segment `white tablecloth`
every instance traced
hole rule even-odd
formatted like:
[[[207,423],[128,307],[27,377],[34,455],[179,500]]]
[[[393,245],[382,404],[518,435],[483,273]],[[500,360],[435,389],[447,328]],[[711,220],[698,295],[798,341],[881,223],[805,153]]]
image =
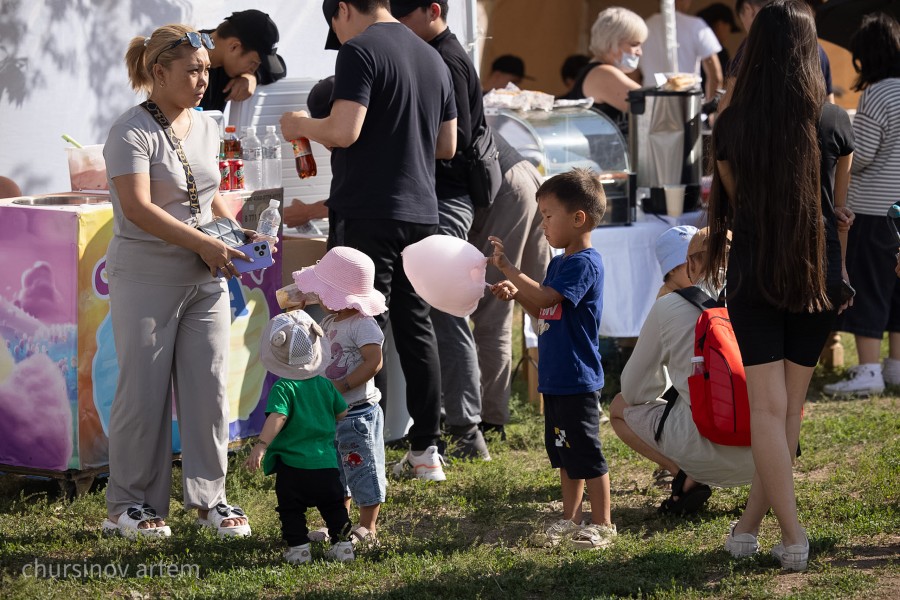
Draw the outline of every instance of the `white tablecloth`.
[[[648,215],[629,226],[595,228],[591,238],[592,244],[602,256],[605,276],[604,285],[603,311],[601,316],[600,335],[610,337],[637,337],[642,325],[654,302],[663,277],[655,253],[655,243],[657,238],[670,227],[681,224],[696,225],[701,213],[689,213],[677,218]]]

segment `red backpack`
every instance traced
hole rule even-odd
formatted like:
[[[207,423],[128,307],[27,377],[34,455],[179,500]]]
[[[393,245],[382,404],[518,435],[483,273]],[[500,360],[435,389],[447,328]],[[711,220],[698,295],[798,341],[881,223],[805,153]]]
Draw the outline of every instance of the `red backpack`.
[[[702,311],[696,325],[694,355],[704,359],[704,374],[691,374],[688,380],[693,421],[701,435],[717,444],[731,446],[750,446],[750,413],[745,374],[739,349],[726,308],[697,287],[689,287],[675,292]],[[670,410],[677,394],[667,393],[662,397],[670,401],[665,412]],[[657,436],[657,440],[662,430],[662,421]]]

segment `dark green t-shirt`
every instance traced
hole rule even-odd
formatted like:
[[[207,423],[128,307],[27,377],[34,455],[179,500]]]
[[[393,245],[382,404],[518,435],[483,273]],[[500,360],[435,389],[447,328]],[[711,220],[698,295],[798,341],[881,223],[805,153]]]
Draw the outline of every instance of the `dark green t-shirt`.
[[[338,464],[334,445],[336,424],[336,416],[345,411],[347,406],[341,395],[329,380],[320,375],[306,380],[279,379],[272,387],[268,396],[266,413],[279,413],[288,417],[285,425],[268,447],[263,460],[264,473],[268,475],[274,472],[278,459],[293,468],[312,469],[337,468]]]

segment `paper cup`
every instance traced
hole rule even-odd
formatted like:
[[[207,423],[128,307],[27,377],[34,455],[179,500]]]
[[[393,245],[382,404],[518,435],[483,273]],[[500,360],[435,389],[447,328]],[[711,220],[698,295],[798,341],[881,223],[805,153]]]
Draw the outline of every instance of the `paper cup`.
[[[105,162],[103,155],[103,145],[91,145],[81,148],[67,147],[66,149],[72,191],[109,190]]]
[[[666,204],[666,211],[668,216],[675,217],[680,217],[683,213],[684,207],[685,185],[665,185],[664,187]]]

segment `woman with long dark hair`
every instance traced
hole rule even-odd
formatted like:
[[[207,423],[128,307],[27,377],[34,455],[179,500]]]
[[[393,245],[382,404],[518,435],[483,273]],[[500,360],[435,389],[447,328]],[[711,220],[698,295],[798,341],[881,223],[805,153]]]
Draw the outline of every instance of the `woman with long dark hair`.
[[[847,203],[859,217],[848,239],[847,267],[858,293],[854,307],[841,317],[840,330],[854,333],[859,364],[849,370],[849,378],[824,387],[825,393],[833,395],[865,395],[881,393],[886,384],[900,384],[900,283],[895,276],[897,241],[884,219],[888,209],[899,200],[900,178],[900,24],[886,13],[867,16],[851,40],[850,48],[858,75],[854,89],[862,92],[853,125],[857,147]],[[880,363],[881,341],[885,331],[889,331],[889,356]]]
[[[791,464],[798,446],[802,408],[815,363],[834,324],[840,299],[842,256],[835,215],[835,199],[842,203],[852,146],[852,133],[845,111],[826,103],[812,13],[804,3],[793,0],[777,0],[760,11],[751,28],[729,108],[721,114],[714,130],[715,166],[713,192],[709,207],[710,247],[707,259],[707,276],[717,288],[722,285],[724,266],[728,308],[745,367],[750,402],[752,449],[756,470],[747,505],[740,520],[732,524],[725,546],[736,557],[758,552],[757,533],[770,506],[778,519],[783,539],[771,551],[785,569],[806,570],[810,543],[798,519]],[[730,252],[726,257],[726,232],[734,232]]]

